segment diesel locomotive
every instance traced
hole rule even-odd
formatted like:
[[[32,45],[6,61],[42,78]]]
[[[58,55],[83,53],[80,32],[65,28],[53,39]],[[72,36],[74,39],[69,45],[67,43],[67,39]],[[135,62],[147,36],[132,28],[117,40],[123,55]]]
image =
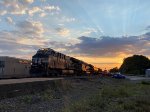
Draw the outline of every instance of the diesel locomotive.
[[[67,56],[61,53],[57,52],[50,48],[41,48],[43,49],[39,49],[36,54],[32,57],[32,62],[30,72],[31,76],[36,76],[34,77],[43,76],[53,76],[70,75],[85,75],[94,73],[94,66],[92,65],[77,59],[69,56]]]

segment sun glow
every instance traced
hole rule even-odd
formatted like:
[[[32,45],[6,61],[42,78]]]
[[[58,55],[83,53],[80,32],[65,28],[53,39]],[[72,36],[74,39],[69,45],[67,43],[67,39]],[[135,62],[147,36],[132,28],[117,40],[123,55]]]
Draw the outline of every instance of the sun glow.
[[[81,56],[83,57],[77,56],[79,57],[75,57],[77,58],[91,64],[95,65],[95,66],[100,68],[104,70],[104,69],[108,69],[107,70],[114,67],[118,67],[119,68],[123,61],[124,57],[118,57],[120,56],[112,57],[85,57]]]

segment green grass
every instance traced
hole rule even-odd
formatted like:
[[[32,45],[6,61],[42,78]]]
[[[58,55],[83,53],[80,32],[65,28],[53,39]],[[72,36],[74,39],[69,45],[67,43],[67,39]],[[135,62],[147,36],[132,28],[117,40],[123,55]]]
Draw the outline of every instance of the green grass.
[[[0,112],[8,112],[4,110],[7,110],[9,108],[16,108],[12,105],[11,105],[4,104],[0,105]]]
[[[23,96],[21,100],[23,101],[21,102],[28,103],[26,104],[31,103],[32,103],[33,98],[32,95],[25,95],[27,96]]]
[[[66,80],[62,80],[64,81],[55,81],[52,86],[51,84],[49,87],[49,84],[46,90],[45,88],[45,90],[38,93],[25,95],[26,96],[22,96],[21,100],[20,98],[21,102],[22,102],[26,104],[32,104],[37,103],[41,101],[51,101],[53,99],[60,99],[61,96],[59,94],[60,91],[65,91],[65,92],[71,89],[72,87],[71,82]]]
[[[148,85],[150,85],[150,82],[148,81],[142,81],[141,84]]]
[[[49,100],[49,101],[55,98],[54,94],[54,90],[49,89],[47,90],[43,92],[42,91],[41,98],[43,100]]]
[[[63,80],[61,81],[55,81],[54,85],[51,87],[40,93],[41,99],[47,101],[51,101],[53,99],[58,99],[61,97],[59,95],[55,95],[57,94],[61,91],[65,91],[65,92],[70,90],[72,87],[71,82],[67,80]]]
[[[117,85],[105,85],[102,90],[99,91],[99,92],[92,95],[87,98],[81,100],[72,104],[64,109],[64,112],[150,112],[150,87],[149,82],[140,82],[142,83],[134,84],[129,83]]]
[[[101,94],[101,96],[107,98],[105,97],[110,98],[115,98],[113,97],[117,98],[120,97],[118,98],[122,97],[126,97],[130,96],[130,91],[129,93],[130,90],[126,87],[125,86],[117,87],[116,87],[107,86],[103,88]]]

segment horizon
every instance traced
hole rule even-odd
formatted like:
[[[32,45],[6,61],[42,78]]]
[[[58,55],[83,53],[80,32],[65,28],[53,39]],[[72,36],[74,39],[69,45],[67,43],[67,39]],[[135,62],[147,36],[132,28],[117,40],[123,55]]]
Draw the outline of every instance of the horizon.
[[[149,8],[150,0],[145,0],[143,1],[137,0],[132,1],[130,0],[89,0],[28,0],[0,0],[0,5],[0,56],[7,56],[20,58],[29,59],[35,54],[38,49],[43,48],[51,48],[66,55],[74,57],[94,65],[103,69],[109,69],[115,67],[119,67],[122,63],[124,58],[131,56],[135,54],[139,55],[143,55],[150,58],[150,49],[149,51],[150,43],[150,6]]]

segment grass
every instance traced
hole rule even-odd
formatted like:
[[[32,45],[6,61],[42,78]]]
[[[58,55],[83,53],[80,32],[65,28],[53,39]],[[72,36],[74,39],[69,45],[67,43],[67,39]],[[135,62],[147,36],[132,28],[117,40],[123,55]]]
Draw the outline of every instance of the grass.
[[[42,101],[43,100],[48,100],[49,101],[55,98],[54,93],[54,91],[49,89],[45,91],[41,94]]]
[[[107,86],[103,88],[101,94],[101,96],[107,98],[105,97],[109,98],[113,98],[116,97],[114,98],[120,97],[118,98],[123,97],[128,97],[130,94],[129,90],[130,91],[127,87],[123,86],[119,87],[111,87],[110,89],[110,86]]]
[[[68,80],[61,80],[63,81],[56,82],[56,88],[61,89],[64,91],[68,91],[72,89],[73,87],[70,81]]]
[[[118,85],[105,85],[102,90],[101,90],[97,93],[92,95],[87,98],[86,98],[74,103],[68,107],[67,106],[64,110],[64,112],[103,112],[150,112],[150,86],[149,84],[150,82],[143,82],[136,84],[126,83]]]
[[[69,82],[71,81],[64,80],[62,81],[56,81],[53,83],[51,84],[53,85],[48,85],[47,89],[45,89],[45,90],[38,93],[32,95],[32,94],[27,95],[23,96],[21,100],[22,102],[27,104],[31,104],[35,103],[39,101],[51,101],[53,99],[59,99],[60,97],[59,95],[55,95],[57,94],[61,91],[67,91],[71,89],[72,87],[71,83]]]
[[[48,86],[48,87],[47,89],[39,93],[37,93],[33,95],[31,94],[23,96],[21,100],[22,102],[27,104],[31,104],[35,103],[39,101],[51,101],[53,99],[59,99],[60,97],[59,92],[61,91],[65,91],[65,92],[71,89],[72,87],[71,82],[67,80],[62,80],[64,81],[54,81],[56,82],[52,84],[54,85]]]
[[[148,85],[150,85],[150,82],[148,81],[142,81],[141,84]]]
[[[4,111],[7,110],[9,108],[16,108],[14,106],[10,105],[2,104],[4,105],[0,105],[0,112],[6,112],[8,111]]]
[[[139,83],[130,83],[129,81],[112,79],[106,78],[108,79],[101,80],[101,82],[94,82],[94,79],[92,83],[92,84],[97,85],[95,86],[102,89],[97,89],[97,92],[94,93],[89,96],[86,96],[87,95],[86,93],[84,98],[82,97],[80,101],[79,100],[75,100],[75,102],[69,102],[69,104],[65,107],[63,111],[66,112],[150,112],[150,82],[146,81],[143,81]],[[68,95],[65,93],[76,88],[71,82],[71,80],[64,80],[60,81],[57,81],[46,86],[48,88],[41,90],[43,91],[33,94],[26,95],[21,97],[21,101],[18,102],[20,103],[16,103],[17,105],[10,103],[6,105],[0,105],[0,111],[6,110],[17,109],[22,106],[26,105],[31,105],[39,102],[43,102],[48,101],[53,102],[54,100],[52,99],[56,99],[63,98],[62,96],[63,94]],[[78,87],[77,89],[82,89],[86,91],[87,89],[83,86]],[[81,82],[76,82],[79,83]]]
[[[32,99],[33,99],[32,95],[25,95],[27,96],[23,96],[22,99],[23,102],[29,104],[27,103],[32,103]]]
[[[61,80],[57,81],[53,82],[55,83],[49,83],[45,86],[40,87],[41,91],[38,91],[31,94],[27,94],[23,96],[19,96],[16,101],[11,101],[11,100],[5,103],[2,103],[0,106],[0,112],[8,112],[8,111],[10,112],[16,110],[14,111],[19,111],[19,109],[25,108],[29,106],[29,105],[33,105],[35,106],[37,104],[43,102],[41,103],[49,102],[53,102],[54,99],[58,99],[62,98],[62,94],[66,93],[66,92],[71,90],[73,88],[71,82],[68,80],[59,81]],[[43,87],[45,88],[42,88]]]
[[[59,95],[56,95],[63,91],[64,92],[66,92],[72,89],[73,88],[71,82],[67,80],[63,80],[61,81],[55,81],[55,82],[52,88],[51,87],[46,90],[42,92],[42,97],[46,100],[47,99],[48,100],[55,99],[59,99]]]

